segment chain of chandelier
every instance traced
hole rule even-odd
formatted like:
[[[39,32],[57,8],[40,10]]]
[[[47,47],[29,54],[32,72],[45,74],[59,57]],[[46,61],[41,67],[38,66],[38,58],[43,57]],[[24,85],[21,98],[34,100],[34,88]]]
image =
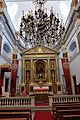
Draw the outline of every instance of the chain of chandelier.
[[[33,15],[33,11],[32,10],[28,12],[28,13],[24,15],[24,11],[23,11],[21,20],[20,29],[20,35],[21,39],[25,42],[26,47],[29,46],[34,47],[38,45],[41,46],[43,45],[51,48],[60,48],[62,44],[62,34],[63,34],[65,29],[63,25],[62,21],[60,22],[58,13],[57,16],[53,13],[53,8],[51,8],[49,17],[47,14],[47,9],[44,8],[44,4],[46,3],[46,0],[33,0],[33,2],[35,5],[35,15]]]

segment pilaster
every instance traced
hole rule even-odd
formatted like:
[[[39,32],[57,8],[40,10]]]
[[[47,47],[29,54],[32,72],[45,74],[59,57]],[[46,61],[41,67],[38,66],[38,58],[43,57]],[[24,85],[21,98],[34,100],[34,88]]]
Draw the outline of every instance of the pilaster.
[[[25,67],[24,69],[25,64],[25,60],[23,58],[22,61],[22,84],[26,83],[25,82]]]
[[[31,75],[30,73],[31,77],[29,78],[31,78],[31,82],[33,82],[33,60],[31,58]]]
[[[57,69],[57,81],[60,82],[60,78],[59,67],[59,58],[56,59]]]
[[[48,59],[48,79],[50,83],[50,59]]]

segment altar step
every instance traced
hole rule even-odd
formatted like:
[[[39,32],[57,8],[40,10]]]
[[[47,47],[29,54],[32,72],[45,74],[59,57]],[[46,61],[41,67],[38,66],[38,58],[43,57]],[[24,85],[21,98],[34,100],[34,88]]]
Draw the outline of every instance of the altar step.
[[[51,115],[52,111],[52,107],[50,107],[48,103],[42,104],[43,103],[39,104],[36,104],[35,109],[34,108],[35,113],[33,119],[34,120],[54,120],[52,114]]]
[[[39,111],[52,111],[52,107],[50,106],[36,106],[32,108],[33,113],[34,112]]]

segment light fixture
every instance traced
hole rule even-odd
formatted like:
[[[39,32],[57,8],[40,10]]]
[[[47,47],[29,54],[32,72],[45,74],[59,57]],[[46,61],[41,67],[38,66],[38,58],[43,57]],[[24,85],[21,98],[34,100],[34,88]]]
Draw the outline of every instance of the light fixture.
[[[46,46],[52,48],[60,48],[62,43],[61,41],[62,39],[62,35],[65,29],[64,28],[62,21],[60,22],[58,13],[57,16],[53,13],[53,9],[51,6],[50,14],[48,17],[47,10],[48,9],[44,8],[44,4],[48,1],[46,0],[33,0],[33,2],[35,5],[35,13],[33,16],[33,12],[32,10],[28,12],[28,13],[24,15],[24,10],[23,12],[21,20],[20,29],[20,35],[21,39],[25,42],[26,47],[30,46],[33,47],[38,46],[36,45],[42,46]]]

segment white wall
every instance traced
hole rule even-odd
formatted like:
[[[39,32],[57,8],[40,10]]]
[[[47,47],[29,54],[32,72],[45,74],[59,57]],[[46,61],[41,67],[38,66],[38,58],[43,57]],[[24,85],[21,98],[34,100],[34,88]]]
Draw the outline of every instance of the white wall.
[[[59,58],[59,63],[60,75],[60,80],[62,85],[63,83],[63,77],[62,77],[64,73],[63,74],[63,70],[61,60],[63,57],[63,50],[61,48]]]
[[[80,84],[80,54],[79,54],[75,57],[77,58],[74,58],[70,63],[70,67],[71,75],[71,79],[73,75],[76,75],[77,81],[76,81],[78,86],[79,82]]]
[[[67,49],[66,48],[68,55],[68,57],[70,68],[71,79],[72,87],[73,95],[75,93],[74,90],[74,85],[72,76],[76,75],[77,82],[76,80],[77,84],[77,86],[80,82],[80,53],[78,44],[77,35],[79,31],[80,33],[80,28],[79,30],[80,26],[79,21],[76,16],[76,19],[75,20],[74,18],[72,22],[74,23],[70,23],[68,27],[69,27],[69,31],[71,26],[72,28],[70,33],[68,33],[67,41],[66,39],[65,45]],[[73,42],[74,40],[76,42],[76,46],[77,46],[73,52],[70,51],[70,46]]]

